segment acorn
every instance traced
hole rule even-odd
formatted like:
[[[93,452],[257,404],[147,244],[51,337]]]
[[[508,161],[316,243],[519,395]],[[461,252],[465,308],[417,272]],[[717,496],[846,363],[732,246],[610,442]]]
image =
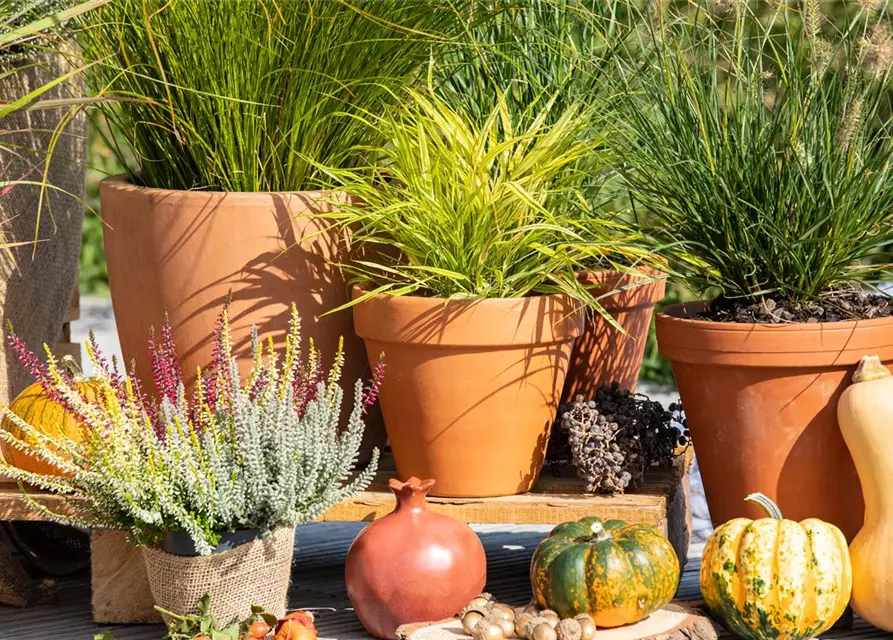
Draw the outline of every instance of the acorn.
[[[539,609],[538,603],[536,597],[533,597],[529,602],[522,610],[523,613],[529,613],[534,616],[538,615]]]
[[[514,622],[504,617],[501,612],[494,609],[489,614],[486,620],[492,625],[499,626],[502,630],[505,638],[511,638],[514,634]]]
[[[466,607],[463,611],[461,617],[463,629],[466,633],[470,635],[479,622],[486,618],[486,612],[478,609]]]
[[[539,613],[539,616],[545,618],[554,630],[561,618],[558,613],[553,610],[549,609],[545,609]]]
[[[491,614],[495,613],[499,615],[503,618],[507,620],[513,621],[515,616],[515,610],[510,606],[505,604],[499,603],[494,602],[490,610]]]
[[[531,613],[523,612],[515,616],[514,625],[515,635],[521,638],[525,638],[526,625],[530,623],[534,617]]]
[[[466,607],[469,608],[475,608],[488,610],[496,603],[496,599],[491,594],[484,592],[473,598]]]
[[[596,636],[596,626],[592,617],[588,614],[580,614],[575,617],[581,627],[581,640],[593,640]]]
[[[579,621],[575,619],[564,619],[559,622],[555,629],[557,637],[557,640],[581,640],[582,636],[582,627]]]
[[[530,639],[533,631],[537,626],[544,624],[548,626],[551,626],[548,619],[538,616],[533,616],[526,624],[522,626],[520,636],[521,638]]]
[[[472,636],[473,640],[505,640],[504,632],[501,626],[497,624],[492,624],[486,619],[478,622],[472,632]]]
[[[531,629],[529,636],[529,640],[557,640],[557,632],[549,622],[542,622]]]

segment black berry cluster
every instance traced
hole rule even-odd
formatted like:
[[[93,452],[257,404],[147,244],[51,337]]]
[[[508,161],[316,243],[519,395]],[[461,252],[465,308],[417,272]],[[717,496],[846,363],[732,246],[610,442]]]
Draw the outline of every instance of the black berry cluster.
[[[557,466],[571,461],[579,476],[585,479],[588,492],[615,494],[639,488],[649,467],[671,465],[680,445],[688,445],[689,435],[681,404],[673,403],[665,410],[659,402],[653,401],[643,395],[620,389],[616,383],[597,389],[594,399],[588,400],[579,395],[574,403],[560,407],[549,449],[549,460]]]

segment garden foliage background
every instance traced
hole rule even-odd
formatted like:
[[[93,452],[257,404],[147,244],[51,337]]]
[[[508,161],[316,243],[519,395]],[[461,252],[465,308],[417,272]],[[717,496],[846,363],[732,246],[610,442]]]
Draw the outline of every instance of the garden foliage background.
[[[82,294],[108,295],[108,277],[104,254],[98,184],[105,176],[121,173],[121,168],[112,152],[104,143],[102,137],[95,130],[91,130],[88,174],[87,179],[87,200],[88,210],[84,218],[83,241],[80,259],[80,289]],[[640,378],[661,383],[671,383],[672,373],[668,362],[659,357],[652,324]],[[822,8],[825,15],[833,21],[843,20],[847,10],[846,0],[822,0]],[[671,284],[667,289],[667,294],[661,306],[691,298],[692,294],[683,290],[677,285]],[[754,3],[758,10],[769,16],[774,0],[760,0]],[[519,0],[515,4],[520,7],[551,0]],[[687,0],[640,0],[641,5],[647,2],[678,3]],[[719,6],[742,0],[710,0]],[[596,4],[604,0],[578,0],[583,5]],[[102,126],[102,122],[94,122],[94,127]]]

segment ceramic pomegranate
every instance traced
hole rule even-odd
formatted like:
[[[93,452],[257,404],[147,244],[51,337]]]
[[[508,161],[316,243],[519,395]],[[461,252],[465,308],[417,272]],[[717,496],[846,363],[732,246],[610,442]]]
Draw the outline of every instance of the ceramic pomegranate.
[[[433,479],[423,481],[412,477],[406,483],[391,478],[389,485],[396,496],[397,506],[393,512],[369,525],[356,538],[349,551],[345,567],[347,592],[357,616],[368,632],[376,637],[394,640],[398,626],[409,623],[440,620],[456,615],[472,598],[483,590],[486,580],[486,561],[484,549],[476,534],[466,525],[452,518],[428,511],[425,503],[426,495],[434,483]]]

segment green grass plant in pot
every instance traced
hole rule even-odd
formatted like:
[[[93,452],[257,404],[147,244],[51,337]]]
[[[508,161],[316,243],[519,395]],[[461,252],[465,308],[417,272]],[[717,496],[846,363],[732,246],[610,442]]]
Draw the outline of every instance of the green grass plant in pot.
[[[893,301],[871,288],[890,272],[886,252],[893,238],[893,160],[888,82],[893,43],[874,3],[853,3],[848,26],[841,32],[825,21],[822,3],[811,0],[792,8],[774,4],[770,15],[758,20],[747,2],[734,2],[723,8],[698,2],[687,16],[658,11],[654,16],[651,58],[631,73],[626,114],[630,132],[622,147],[625,177],[638,207],[646,210],[655,234],[674,250],[668,252],[689,288],[706,296],[705,301],[670,306],[656,317],[659,352],[671,361],[700,465],[713,521],[759,516],[757,507],[744,507],[743,497],[756,491],[769,495],[793,521],[814,516],[835,524],[851,539],[863,520],[859,482],[837,426],[835,404],[861,355],[877,352],[886,363],[893,359]]]
[[[328,371],[319,351],[301,342],[300,320],[294,307],[283,353],[252,331],[253,366],[243,378],[235,355],[227,309],[222,312],[215,330],[212,365],[198,376],[195,394],[186,394],[171,327],[167,324],[150,344],[157,398],[147,399],[134,376],[120,374],[115,362],[109,363],[91,337],[86,347],[97,375],[88,382],[94,392],[81,393],[75,380],[46,348],[49,364],[43,365],[18,336],[6,336],[11,347],[42,387],[47,397],[42,415],[67,412],[81,425],[79,440],[25,420],[0,404],[0,411],[11,426],[0,431],[5,444],[53,466],[52,472],[40,473],[4,464],[4,470],[15,479],[59,494],[56,511],[28,499],[32,506],[53,521],[91,528],[125,530],[132,542],[143,549],[149,585],[157,607],[180,616],[195,612],[196,603],[208,593],[212,612],[223,625],[241,618],[255,604],[280,617],[285,613],[294,545],[295,526],[318,518],[331,506],[366,487],[377,469],[377,449],[365,470],[353,470],[361,444],[366,410],[374,401],[381,379],[380,367],[368,385],[355,381],[346,431],[339,428],[343,394],[340,384],[344,354],[337,352]]]
[[[566,215],[565,199],[581,202],[580,187],[587,180],[591,145],[585,130],[590,117],[584,105],[571,105],[550,124],[546,123],[554,104],[545,98],[529,107],[538,113],[516,130],[503,101],[482,122],[429,90],[408,92],[402,108],[368,118],[386,142],[373,151],[374,165],[352,171],[332,171],[355,200],[344,207],[339,222],[352,227],[361,257],[349,268],[355,277],[353,307],[356,332],[364,339],[371,362],[386,354],[389,375],[382,392],[382,409],[399,477],[434,478],[432,495],[462,497],[507,495],[528,491],[538,478],[575,338],[581,334],[586,304],[597,310],[598,304],[576,277],[576,270],[585,260],[624,251],[619,235],[602,223],[602,237],[596,240],[586,222]]]
[[[364,3],[320,0],[218,2],[120,0],[85,19],[80,38],[93,97],[108,99],[92,106],[108,123],[109,145],[116,150],[128,174],[104,180],[100,189],[110,290],[124,359],[136,359],[140,379],[152,380],[143,351],[149,325],[160,325],[166,312],[178,337],[179,353],[190,386],[197,366],[205,365],[211,338],[206,329],[230,291],[234,347],[243,364],[251,363],[249,329],[253,324],[283,343],[292,300],[297,303],[310,336],[324,352],[334,352],[342,335],[346,345],[345,375],[359,378],[368,367],[348,314],[323,316],[348,300],[345,276],[335,265],[346,260],[350,233],[335,233],[317,214],[336,206],[314,161],[349,168],[361,160],[356,146],[375,142],[374,132],[350,115],[364,110],[381,111],[392,102],[388,90],[410,82],[423,60],[462,22],[451,4],[410,0],[371,0]]]
[[[637,51],[622,45],[629,40],[630,10],[623,0],[596,1],[562,0],[523,3],[495,0],[485,5],[493,11],[493,15],[474,24],[462,46],[455,47],[437,66],[434,75],[437,90],[453,104],[459,104],[479,121],[485,121],[502,98],[516,127],[539,114],[528,107],[544,94],[552,96],[555,103],[546,119],[551,125],[572,103],[585,104],[599,113],[587,135],[592,136],[593,151],[588,179],[580,190],[588,207],[567,201],[568,216],[613,217],[626,213],[625,197],[606,153],[611,146],[615,119],[609,116],[617,101],[610,79],[616,55],[637,56]],[[597,313],[589,312],[583,334],[575,341],[561,402],[571,402],[579,393],[590,399],[599,387],[617,381],[623,389],[635,390],[643,359],[654,306],[665,294],[665,281],[651,262],[630,261],[618,256],[616,268],[601,260],[582,265],[577,275],[617,324]]]

